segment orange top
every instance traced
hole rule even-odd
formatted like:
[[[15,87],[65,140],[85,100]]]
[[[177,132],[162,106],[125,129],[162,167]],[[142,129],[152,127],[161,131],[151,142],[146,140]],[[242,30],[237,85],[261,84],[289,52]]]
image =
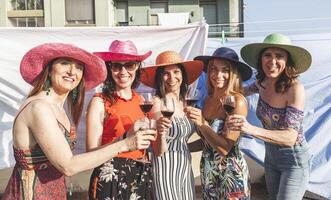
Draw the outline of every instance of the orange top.
[[[109,98],[104,95],[106,94],[100,93],[94,95],[103,99],[106,115],[104,119],[103,126],[103,131],[101,145],[111,143],[119,137],[121,137],[124,133],[130,129],[135,121],[144,117],[144,115],[140,108],[141,97],[137,93],[133,92],[132,94],[132,98],[128,100],[122,98],[116,95],[116,101],[113,105]],[[135,150],[137,151],[128,152],[119,154],[117,157],[125,158],[138,159],[142,158],[144,154],[144,150]]]

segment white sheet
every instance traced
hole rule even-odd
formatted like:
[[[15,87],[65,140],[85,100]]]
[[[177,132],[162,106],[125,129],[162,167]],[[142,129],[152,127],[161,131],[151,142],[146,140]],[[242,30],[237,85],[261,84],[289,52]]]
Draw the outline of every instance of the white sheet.
[[[107,51],[110,44],[114,39],[125,40],[131,39],[137,46],[139,52],[144,53],[149,50],[153,51],[153,55],[144,62],[148,65],[153,64],[155,58],[161,51],[170,50],[174,50],[178,52],[186,59],[192,59],[196,56],[203,53],[205,49],[208,30],[208,25],[201,23],[197,23],[179,27],[123,27],[101,28],[22,28],[18,29],[4,28],[0,29],[0,65],[1,69],[0,78],[0,169],[13,166],[14,162],[12,143],[12,135],[11,130],[14,117],[18,108],[31,88],[21,77],[19,73],[19,63],[24,54],[31,48],[39,44],[50,42],[61,42],[74,44],[91,52],[96,51]],[[78,131],[78,140],[76,152],[85,152],[85,116],[83,112],[83,116]],[[95,91],[91,91],[86,94],[86,105]]]

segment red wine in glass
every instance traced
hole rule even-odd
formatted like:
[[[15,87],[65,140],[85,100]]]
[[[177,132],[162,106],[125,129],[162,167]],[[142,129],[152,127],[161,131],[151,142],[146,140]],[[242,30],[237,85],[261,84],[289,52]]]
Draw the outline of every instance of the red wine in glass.
[[[229,95],[224,99],[223,106],[223,107],[226,113],[229,115],[233,114],[235,107],[235,97],[231,95]]]
[[[188,106],[192,106],[196,105],[196,104],[198,101],[198,99],[193,99],[187,98],[185,99]]]
[[[227,114],[233,114],[233,112],[235,108],[234,106],[225,104],[224,106],[223,104],[223,107]]]
[[[146,114],[146,113],[150,112],[151,108],[152,110],[153,104],[151,103],[142,103],[144,104],[140,104],[140,107],[142,111]]]
[[[163,110],[161,112],[163,116],[167,118],[171,118],[174,112],[175,111]]]

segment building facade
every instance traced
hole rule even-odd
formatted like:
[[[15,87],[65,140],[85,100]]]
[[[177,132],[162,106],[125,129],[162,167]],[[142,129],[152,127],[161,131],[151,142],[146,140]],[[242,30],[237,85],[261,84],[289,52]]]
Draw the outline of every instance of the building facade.
[[[140,26],[159,25],[158,13],[188,13],[190,22],[205,20],[210,24],[210,34],[217,33],[224,31],[229,34],[237,35],[243,31],[243,0],[0,0],[0,27],[58,27],[81,26]]]

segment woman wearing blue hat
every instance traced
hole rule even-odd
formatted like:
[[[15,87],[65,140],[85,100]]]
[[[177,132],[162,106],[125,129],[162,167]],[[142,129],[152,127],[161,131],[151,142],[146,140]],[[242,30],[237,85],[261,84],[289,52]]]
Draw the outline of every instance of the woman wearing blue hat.
[[[241,54],[246,63],[257,69],[257,81],[244,91],[248,95],[255,93],[260,94],[256,112],[258,117],[263,124],[263,128],[256,127],[247,122],[244,116],[236,115],[230,116],[226,124],[232,130],[239,130],[249,135],[262,139],[265,143],[266,150],[265,159],[265,172],[267,187],[270,199],[293,200],[302,199],[308,182],[309,174],[309,165],[310,155],[308,146],[303,133],[304,103],[304,87],[297,79],[298,75],[308,69],[311,64],[311,56],[309,52],[303,48],[291,45],[291,41],[287,36],[280,34],[269,34],[262,43],[255,43],[244,46],[241,50]]]
[[[201,138],[203,142],[203,149],[200,167],[202,187],[203,199],[250,199],[250,187],[248,167],[239,149],[240,131],[231,131],[224,129],[224,122],[228,115],[224,107],[226,97],[232,96],[235,101],[233,103],[234,108],[231,113],[247,116],[247,103],[242,93],[242,81],[248,80],[252,74],[251,68],[247,65],[239,61],[238,56],[235,51],[229,48],[223,47],[217,49],[212,56],[199,56],[194,59],[201,60],[206,64],[208,92],[202,112],[197,108],[189,107],[186,108],[187,115],[198,125]]]

